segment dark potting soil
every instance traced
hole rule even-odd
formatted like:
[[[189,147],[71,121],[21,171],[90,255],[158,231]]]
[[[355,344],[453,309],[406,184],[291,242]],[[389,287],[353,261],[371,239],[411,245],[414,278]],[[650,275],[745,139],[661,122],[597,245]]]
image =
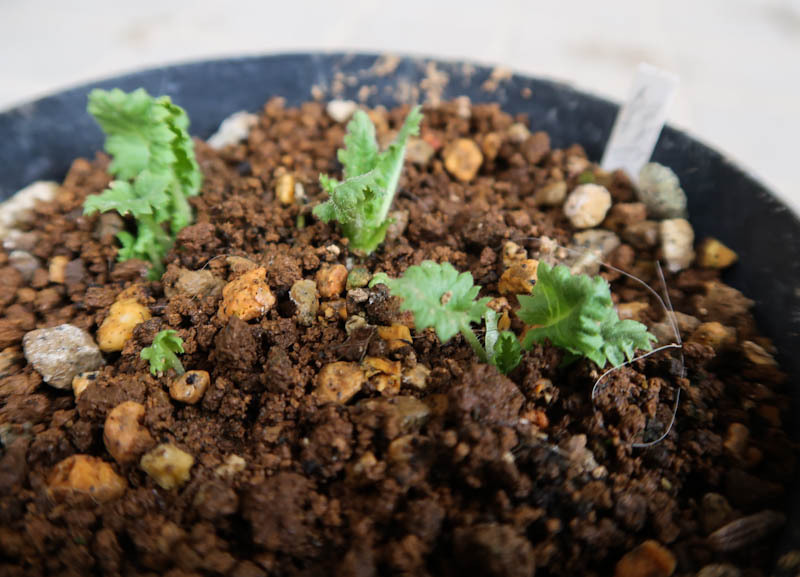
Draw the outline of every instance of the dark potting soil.
[[[40,204],[25,227],[27,249],[40,261],[27,279],[10,264],[8,250],[0,250],[0,575],[322,575],[355,576],[386,575],[629,576],[692,575],[707,565],[729,563],[751,577],[768,574],[795,461],[794,450],[781,425],[787,404],[783,375],[771,359],[771,343],[757,333],[747,298],[721,282],[717,269],[692,268],[665,277],[684,340],[685,375],[677,352],[666,350],[608,375],[593,402],[590,392],[602,371],[586,360],[562,368],[560,350],[537,345],[508,377],[478,362],[460,336],[442,346],[431,332],[416,332],[383,287],[345,286],[337,264],[397,275],[426,259],[450,262],[483,286],[482,295],[498,297],[505,266],[525,256],[557,262],[567,256],[552,244],[570,245],[575,232],[559,206],[545,206],[536,191],[563,180],[568,190],[591,180],[609,188],[615,203],[602,226],[623,240],[604,259],[658,288],[659,244],[626,176],[601,172],[578,147],[551,151],[546,135],[521,133],[497,106],[448,103],[426,110],[420,145],[407,162],[394,205],[398,222],[381,248],[367,259],[351,254],[336,227],[315,221],[309,209],[324,196],[316,181],[320,172],[340,174],[335,155],[345,131],[315,102],[288,110],[276,99],[268,102],[246,142],[217,151],[197,142],[198,159],[205,176],[202,195],[192,200],[197,222],[181,232],[160,282],[147,282],[140,261],[116,262],[118,218],[82,216],[83,200],[108,186],[107,157],[75,161],[53,202]],[[138,325],[121,352],[104,355],[106,364],[79,395],[48,386],[21,354],[22,337],[33,329],[70,323],[94,335],[121,291],[132,286],[153,317]],[[134,460],[119,465],[105,447],[103,426],[110,411],[126,400],[141,404],[149,444],[171,443],[195,458],[188,481],[177,489],[163,490]],[[201,401],[192,406],[170,398],[170,376],[153,377],[139,354],[159,330],[176,329],[185,342],[184,367],[208,372],[212,380]],[[77,453],[109,462],[128,486],[121,496],[105,501],[79,491],[54,491],[56,464]],[[276,305],[248,322],[220,315],[220,286],[262,266]],[[639,283],[603,269],[621,311],[650,325],[666,326],[663,307]],[[467,137],[482,149],[480,172],[467,183],[454,178],[444,165],[445,146]],[[288,291],[300,279],[315,279],[322,295],[317,312],[303,317]],[[381,141],[403,120],[406,109],[372,111]],[[294,176],[295,202],[279,203],[275,190],[285,173]],[[203,291],[188,290],[187,272],[203,269],[214,275]],[[525,329],[512,313],[518,303],[510,294],[492,305],[507,312],[517,335]],[[631,446],[656,439],[668,428],[678,389],[682,392],[674,426],[664,440],[646,449]],[[344,389],[356,378],[352,396],[320,395],[321,388]],[[64,256],[63,278],[54,278],[46,264]],[[328,381],[323,368],[336,362],[340,368]]]

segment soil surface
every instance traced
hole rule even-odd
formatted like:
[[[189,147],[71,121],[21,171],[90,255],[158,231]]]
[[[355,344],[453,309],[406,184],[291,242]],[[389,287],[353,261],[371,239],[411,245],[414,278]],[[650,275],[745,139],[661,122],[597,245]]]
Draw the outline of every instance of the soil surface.
[[[601,172],[578,146],[553,151],[545,133],[529,134],[497,106],[450,102],[425,110],[421,138],[411,146],[394,207],[396,222],[383,246],[367,259],[350,253],[336,226],[317,222],[309,211],[325,197],[316,181],[320,172],[341,175],[336,156],[346,129],[315,102],[291,110],[276,99],[267,103],[246,141],[217,151],[197,141],[198,160],[205,176],[202,194],[192,200],[197,222],[181,232],[160,282],[147,281],[143,262],[116,262],[118,218],[82,216],[83,200],[108,186],[107,157],[75,160],[53,203],[40,203],[16,240],[0,254],[0,575],[100,575],[371,576],[375,575],[618,576],[719,575],[769,575],[795,464],[795,450],[781,427],[789,403],[771,344],[757,332],[747,298],[722,283],[719,269],[692,267],[665,276],[685,344],[611,373],[600,385],[594,402],[590,393],[602,370],[587,360],[561,367],[562,351],[537,345],[508,377],[481,363],[460,336],[442,346],[431,332],[417,332],[382,285],[368,289],[364,279],[379,269],[393,276],[428,258],[469,272],[521,335],[516,298],[501,294],[503,271],[527,258],[561,262],[571,257],[554,245],[581,247],[557,197],[585,182],[605,185],[615,203],[598,229],[617,234],[603,258],[659,288],[654,261],[662,256],[657,223],[648,219],[626,176]],[[104,365],[75,388],[55,389],[24,359],[22,340],[28,331],[68,323],[95,335],[124,289],[151,317],[138,324],[120,352],[104,353]],[[171,390],[175,375],[152,376],[140,354],[160,329],[175,329],[184,341],[186,370],[206,371],[210,378],[200,400],[190,405]],[[665,343],[673,340],[662,306],[641,284],[604,269],[622,313],[646,323]],[[267,312],[242,321],[221,306],[230,282],[260,277],[276,300]],[[172,488],[164,489],[139,457],[165,442],[194,459],[185,478],[176,472],[185,457],[166,463]],[[389,141],[408,109],[371,111],[381,142]],[[107,464],[88,486],[80,484],[76,455],[89,455]],[[473,149],[448,162],[458,139],[470,139],[481,154],[473,176]],[[665,434],[680,390],[676,421],[665,439],[647,448],[632,447]],[[29,270],[20,265],[15,249],[36,257]],[[102,462],[89,459],[80,465],[99,472]]]

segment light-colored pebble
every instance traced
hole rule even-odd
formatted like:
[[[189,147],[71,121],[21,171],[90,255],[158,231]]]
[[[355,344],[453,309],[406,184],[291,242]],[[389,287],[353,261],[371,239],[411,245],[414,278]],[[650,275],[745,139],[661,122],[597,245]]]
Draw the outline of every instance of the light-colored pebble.
[[[3,240],[2,244],[4,249],[9,253],[15,250],[21,250],[30,252],[34,250],[38,242],[38,234],[34,231],[23,231],[16,229],[11,229]]]
[[[483,155],[479,147],[473,140],[466,138],[461,138],[445,146],[443,153],[444,163],[447,171],[458,180],[465,182],[471,181],[477,174],[483,161]]]
[[[736,342],[736,328],[725,326],[718,322],[713,321],[700,324],[691,334],[688,341],[704,344],[711,347],[718,352],[727,347],[734,345]]]
[[[521,144],[530,137],[531,133],[528,127],[522,123],[518,122],[513,124],[508,128],[507,132],[508,140],[516,144]]]
[[[289,292],[290,299],[296,305],[298,318],[299,322],[304,325],[309,326],[314,323],[319,307],[319,296],[315,281],[310,279],[300,279],[293,284]]]
[[[48,278],[51,283],[62,284],[65,282],[65,273],[66,267],[69,262],[69,258],[62,255],[59,255],[52,257],[48,266]]]
[[[648,163],[640,170],[637,192],[639,199],[646,205],[648,214],[651,218],[660,219],[686,218],[687,198],[680,185],[678,177],[669,167],[656,163]]]
[[[358,107],[357,103],[351,100],[333,99],[326,106],[326,111],[329,117],[338,123],[344,123],[348,121],[356,111]]]
[[[393,324],[390,326],[382,326],[377,329],[379,338],[387,342],[389,350],[393,351],[407,347],[413,344],[409,327],[402,324]]]
[[[40,263],[38,259],[27,251],[19,250],[13,250],[8,256],[8,264],[15,269],[20,272],[24,281],[27,283],[31,281],[35,273],[40,267]]]
[[[528,259],[527,251],[522,247],[513,241],[509,241],[504,244],[502,252],[502,261],[504,268],[508,268],[512,266],[523,262]]]
[[[537,279],[537,273],[539,261],[532,259],[527,259],[514,265],[504,271],[498,284],[498,289],[501,294],[508,296],[522,294],[530,294],[532,291]]]
[[[606,259],[621,243],[619,237],[613,232],[602,229],[592,229],[575,233],[569,246],[571,250],[562,262],[569,267],[572,274],[596,275],[600,269],[600,262]]]
[[[346,267],[340,264],[331,266],[325,265],[319,269],[316,275],[317,288],[321,297],[327,299],[339,296],[345,289],[348,273]]]
[[[69,324],[63,324],[55,327],[39,329],[28,332],[23,338],[23,349],[26,360],[42,377],[45,382],[54,388],[65,389],[71,387],[73,378],[81,372],[97,370],[103,363],[103,358],[99,348],[92,338],[86,331]]]
[[[744,341],[741,346],[742,351],[746,359],[755,365],[759,366],[774,367],[779,365],[772,355],[762,346],[752,341]]]
[[[117,474],[109,464],[96,457],[79,454],[68,457],[57,464],[48,475],[47,481],[50,494],[57,499],[63,498],[71,493],[75,493],[85,495],[98,502],[107,502],[121,497],[127,488],[127,484],[124,478]]]
[[[165,287],[165,292],[169,298],[175,294],[182,293],[196,297],[218,296],[225,284],[224,280],[214,276],[212,272],[206,269],[194,271],[187,269],[181,269],[178,277],[173,287]]]
[[[170,443],[165,443],[159,445],[144,455],[140,461],[140,468],[153,478],[158,485],[164,489],[169,490],[180,487],[188,481],[191,475],[191,469],[194,463],[194,457]]]
[[[224,119],[216,131],[207,141],[208,145],[212,148],[217,150],[242,141],[247,138],[251,130],[258,122],[258,115],[245,111],[238,111]]]
[[[595,227],[603,221],[611,205],[611,195],[605,187],[595,184],[584,184],[575,188],[568,196],[563,207],[564,214],[575,228],[583,229]]]
[[[413,367],[405,370],[403,374],[403,383],[411,386],[421,391],[426,389],[427,385],[427,381],[431,371],[429,368],[422,364],[418,364]]]
[[[563,203],[567,194],[567,183],[564,181],[554,181],[544,184],[541,188],[535,189],[534,198],[536,204],[544,206],[557,206]]]
[[[356,393],[360,391],[366,380],[365,374],[357,363],[340,361],[329,364],[322,368],[317,378],[317,386],[315,390],[315,395],[320,403],[330,402],[344,404],[348,402]]]
[[[149,309],[135,298],[120,298],[112,304],[106,317],[97,331],[98,344],[102,352],[117,352],[122,350],[125,344],[133,335],[133,331],[137,325],[150,319],[151,315]]]
[[[726,246],[719,240],[712,238],[707,238],[698,246],[697,263],[700,267],[722,269],[729,267],[738,260],[738,254]]]
[[[730,564],[724,563],[726,564],[710,564],[705,566],[697,573],[696,577],[741,577],[741,571],[736,567]]]
[[[238,316],[241,320],[248,321],[263,316],[274,306],[276,299],[272,293],[266,281],[266,269],[262,267],[257,267],[243,274],[234,280],[226,284],[222,291],[223,299],[218,311],[220,318],[226,320],[233,316]]]
[[[188,404],[195,404],[201,400],[210,383],[210,376],[208,372],[203,370],[191,370],[172,380],[169,386],[170,395],[174,400]]]
[[[294,175],[290,173],[285,173],[277,176],[275,183],[275,195],[282,206],[289,206],[293,204],[295,200],[295,183],[296,183]]]
[[[677,562],[673,553],[654,540],[647,540],[631,551],[625,554],[616,565],[614,577],[669,577],[675,570]]]
[[[47,202],[51,201],[55,198],[59,188],[59,183],[51,181],[37,181],[20,190],[0,204],[0,239],[5,239],[10,232],[18,222],[30,220],[34,207],[38,201]]]
[[[423,166],[427,165],[433,157],[435,153],[434,147],[424,139],[417,137],[409,137],[406,147],[406,159],[410,162]]]
[[[660,232],[662,254],[668,270],[672,272],[677,272],[689,267],[695,258],[695,253],[693,248],[694,240],[694,232],[690,223],[686,219],[678,218],[663,220],[660,224],[659,234]]]
[[[223,463],[214,469],[214,473],[218,476],[224,478],[231,478],[246,468],[246,463],[245,459],[238,455],[234,454],[229,454]]]
[[[103,438],[106,449],[118,463],[125,464],[135,461],[142,453],[153,446],[154,441],[148,430],[142,424],[145,414],[145,408],[142,404],[132,401],[126,401],[113,408],[108,414],[104,423]]]

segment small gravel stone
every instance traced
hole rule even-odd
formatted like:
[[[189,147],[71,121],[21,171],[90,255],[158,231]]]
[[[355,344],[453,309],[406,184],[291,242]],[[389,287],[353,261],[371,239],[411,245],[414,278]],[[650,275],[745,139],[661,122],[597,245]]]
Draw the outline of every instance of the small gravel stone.
[[[285,173],[277,176],[275,183],[275,195],[281,205],[286,206],[292,205],[295,200],[295,177],[290,173]]]
[[[575,188],[569,195],[563,207],[564,213],[575,228],[591,228],[600,224],[604,219],[611,205],[611,195],[605,187],[595,184],[584,184]]]
[[[51,495],[57,499],[62,499],[71,493],[85,495],[98,502],[105,502],[113,500],[122,496],[127,488],[127,484],[124,478],[118,475],[109,464],[96,457],[79,454],[71,456],[56,464],[47,479],[48,487]]]
[[[393,222],[388,226],[386,234],[386,240],[391,241],[396,240],[403,235],[408,225],[409,219],[409,212],[406,210],[399,210],[395,211],[388,212],[388,218]]]
[[[169,298],[177,293],[184,293],[188,295],[197,297],[216,296],[221,292],[225,284],[223,280],[213,275],[210,271],[206,269],[194,271],[186,269],[181,269],[178,277],[173,287],[165,287],[165,292]]]
[[[120,464],[126,464],[134,461],[145,451],[152,447],[155,443],[149,432],[142,424],[145,414],[145,408],[142,404],[132,401],[126,401],[113,408],[107,415],[103,429],[103,438],[105,446],[111,456]]]
[[[5,239],[18,222],[29,220],[38,201],[49,202],[55,198],[59,189],[59,184],[52,181],[37,181],[20,190],[8,199],[0,204],[0,239]]]
[[[236,316],[245,321],[261,317],[272,308],[276,301],[266,281],[266,268],[258,267],[243,274],[239,277],[225,285],[222,292],[223,300],[218,312],[221,319],[226,320],[232,316]]]
[[[367,286],[372,276],[367,268],[359,266],[352,269],[349,273],[347,278],[346,287],[347,291],[354,288],[361,288]]]
[[[244,458],[235,454],[229,454],[225,459],[224,463],[215,468],[214,473],[218,476],[224,478],[229,478],[234,476],[246,468],[246,462]]]
[[[503,247],[502,256],[503,267],[508,268],[516,264],[524,262],[528,257],[527,251],[522,247],[512,241],[507,241]]]
[[[518,122],[513,124],[508,128],[507,133],[508,139],[512,142],[516,144],[520,144],[524,142],[529,138],[531,134],[529,128],[523,123]]]
[[[639,222],[633,223],[622,230],[620,234],[622,239],[636,248],[641,249],[645,249],[655,247],[659,241],[659,223],[651,220],[647,220]]]
[[[169,490],[179,487],[186,483],[190,477],[190,471],[194,463],[194,457],[170,443],[164,443],[156,447],[144,455],[140,461],[140,467],[164,489]]]
[[[695,253],[693,249],[694,239],[694,232],[690,223],[682,218],[663,220],[660,224],[661,250],[668,270],[672,272],[677,272],[689,267],[695,258]]]
[[[700,324],[692,333],[688,340],[691,342],[696,342],[710,346],[717,352],[727,347],[733,346],[736,342],[736,329],[725,326],[718,322],[713,321]]]
[[[339,295],[344,291],[348,274],[346,267],[340,264],[330,266],[324,266],[317,272],[316,277],[317,285],[319,293],[322,298],[333,298]]]
[[[191,370],[172,380],[169,387],[170,395],[174,400],[189,404],[194,404],[200,401],[210,384],[210,376],[208,372],[203,370]]]
[[[729,267],[738,260],[738,254],[716,239],[712,238],[707,238],[702,242],[698,248],[697,262],[700,267],[722,269]]]
[[[406,157],[409,162],[423,166],[427,165],[435,154],[435,150],[433,146],[424,139],[417,137],[410,137],[407,142],[406,151]]]
[[[117,352],[122,350],[128,340],[132,338],[135,327],[151,318],[149,309],[135,298],[120,298],[112,304],[106,317],[98,329],[97,334],[98,344],[102,352]]]
[[[421,364],[417,364],[403,373],[403,383],[411,386],[420,391],[425,390],[427,384],[427,380],[431,372],[429,368]]]
[[[208,145],[212,148],[218,150],[230,145],[235,144],[244,140],[248,137],[250,131],[258,122],[258,115],[244,111],[239,111],[231,115],[224,119],[217,130],[207,141]]]
[[[49,282],[57,284],[63,284],[65,281],[65,274],[67,265],[69,262],[69,258],[62,255],[58,255],[53,257],[52,257],[48,266],[48,278]]]
[[[676,175],[670,168],[657,163],[648,163],[640,170],[637,192],[639,199],[646,205],[648,214],[651,218],[660,219],[686,218],[687,198]]]
[[[526,160],[531,164],[537,164],[545,158],[550,151],[550,139],[548,134],[543,131],[537,131],[524,141],[521,146],[522,153]]]
[[[570,267],[572,274],[582,274],[593,275],[598,273],[600,269],[600,261],[606,259],[621,243],[619,237],[613,232],[602,229],[595,229],[579,232],[574,234],[569,248],[573,250],[562,262]]]
[[[759,366],[776,367],[779,365],[771,354],[762,346],[752,341],[743,341],[741,348],[742,352],[746,359],[755,365]]]
[[[615,577],[669,577],[676,570],[676,560],[672,552],[665,548],[659,543],[653,540],[648,540],[623,556],[617,564],[614,573]]]
[[[449,144],[448,144],[443,153],[445,167],[449,173],[457,179],[463,182],[469,182],[475,177],[483,161],[483,155],[479,147],[473,140],[465,138],[461,138]]]
[[[125,225],[124,221],[120,215],[115,212],[107,212],[99,215],[93,233],[93,237],[98,240],[108,239],[114,237],[124,229]]]
[[[546,206],[557,206],[562,204],[567,194],[567,183],[564,181],[555,181],[546,184],[534,192],[534,199],[536,204]]]
[[[394,324],[390,326],[382,326],[377,328],[378,336],[387,343],[389,350],[392,351],[404,348],[413,344],[409,327],[401,324]]]
[[[700,521],[703,529],[706,534],[710,534],[726,524],[733,518],[733,509],[725,497],[721,494],[712,492],[703,495],[700,508]]]
[[[40,267],[40,264],[38,259],[27,251],[19,250],[13,250],[8,256],[8,261],[9,265],[16,269],[21,274],[24,281],[28,283],[32,280],[35,273]]]
[[[320,372],[317,378],[317,386],[315,390],[315,394],[320,403],[330,402],[344,404],[348,402],[356,393],[360,391],[366,380],[364,373],[357,363],[341,361],[327,364]]]
[[[12,229],[7,234],[2,243],[4,249],[10,253],[15,250],[32,251],[35,249],[38,241],[38,236],[36,232],[32,231],[24,232],[17,229]]]
[[[532,291],[537,279],[537,273],[539,261],[532,259],[527,259],[519,263],[514,264],[503,273],[498,284],[498,289],[501,294],[509,296],[520,294],[530,294]]]
[[[61,389],[71,388],[73,378],[81,372],[97,370],[104,363],[100,350],[92,338],[86,331],[69,324],[63,324],[55,327],[39,329],[27,333],[23,339],[23,347],[25,358],[50,386]]]
[[[299,322],[307,327],[314,323],[319,307],[319,301],[317,287],[316,283],[310,279],[302,279],[295,282],[292,286],[289,292],[290,298],[297,308],[297,313]]]
[[[348,121],[356,111],[358,107],[357,103],[351,100],[333,99],[326,106],[326,111],[329,117],[338,123],[344,123]]]
[[[737,459],[742,460],[745,458],[750,436],[750,430],[743,424],[734,422],[729,425],[723,447],[728,453]]]

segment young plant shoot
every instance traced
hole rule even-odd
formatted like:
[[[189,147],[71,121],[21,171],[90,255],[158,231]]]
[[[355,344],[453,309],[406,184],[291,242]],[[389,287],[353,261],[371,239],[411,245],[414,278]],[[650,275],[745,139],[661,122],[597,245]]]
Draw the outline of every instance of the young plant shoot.
[[[430,261],[424,261],[418,266],[410,266],[401,278],[392,279],[383,273],[376,274],[369,285],[384,284],[389,288],[392,296],[402,298],[401,309],[412,312],[416,329],[421,330],[432,327],[441,343],[445,343],[459,333],[464,337],[480,360],[496,365],[504,374],[510,371],[520,362],[520,348],[515,336],[510,331],[497,331],[498,314],[486,305],[491,299],[487,297],[476,300],[481,287],[473,285],[473,276],[468,272],[459,273],[449,262],[440,264]],[[471,323],[480,323],[482,319],[486,319],[486,349],[480,342],[471,327]]]
[[[548,339],[552,344],[568,351],[567,363],[582,356],[590,359],[602,368],[609,362],[616,367],[633,358],[635,349],[650,351],[657,338],[649,333],[645,325],[632,320],[620,320],[611,300],[610,287],[603,278],[584,275],[572,275],[566,266],[560,265],[553,267],[541,262],[537,270],[537,279],[532,295],[517,295],[521,307],[517,314],[522,321],[531,326],[523,338],[522,346],[527,350],[534,344]]]
[[[150,278],[159,278],[163,270],[163,258],[171,247],[178,232],[192,221],[192,211],[187,199],[200,191],[202,176],[195,158],[193,143],[188,132],[189,120],[184,110],[173,104],[168,96],[153,98],[143,89],[128,93],[115,89],[110,91],[94,90],[89,95],[88,110],[106,134],[105,150],[113,157],[108,170],[115,179],[102,194],[89,196],[84,203],[85,214],[115,210],[121,215],[130,215],[136,220],[136,235],[123,231],[117,235],[120,242],[119,261],[137,258],[149,261],[151,265]]]
[[[422,117],[419,105],[410,111],[392,144],[383,152],[379,152],[375,134],[375,127],[367,114],[361,110],[356,111],[347,126],[347,134],[344,138],[345,148],[338,150],[338,158],[344,169],[344,180],[340,182],[324,174],[320,174],[320,184],[328,192],[330,199],[314,208],[313,214],[323,222],[338,221],[344,235],[349,239],[351,247],[369,254],[383,242],[388,227],[392,221],[388,217],[403,166],[406,143],[409,136],[417,135]]]
[[[170,369],[174,370],[177,375],[181,375],[185,373],[184,367],[178,358],[176,353],[183,353],[184,351],[182,339],[175,330],[163,330],[155,335],[151,346],[143,348],[139,356],[143,359],[149,361],[151,374],[156,375],[162,374]]]

